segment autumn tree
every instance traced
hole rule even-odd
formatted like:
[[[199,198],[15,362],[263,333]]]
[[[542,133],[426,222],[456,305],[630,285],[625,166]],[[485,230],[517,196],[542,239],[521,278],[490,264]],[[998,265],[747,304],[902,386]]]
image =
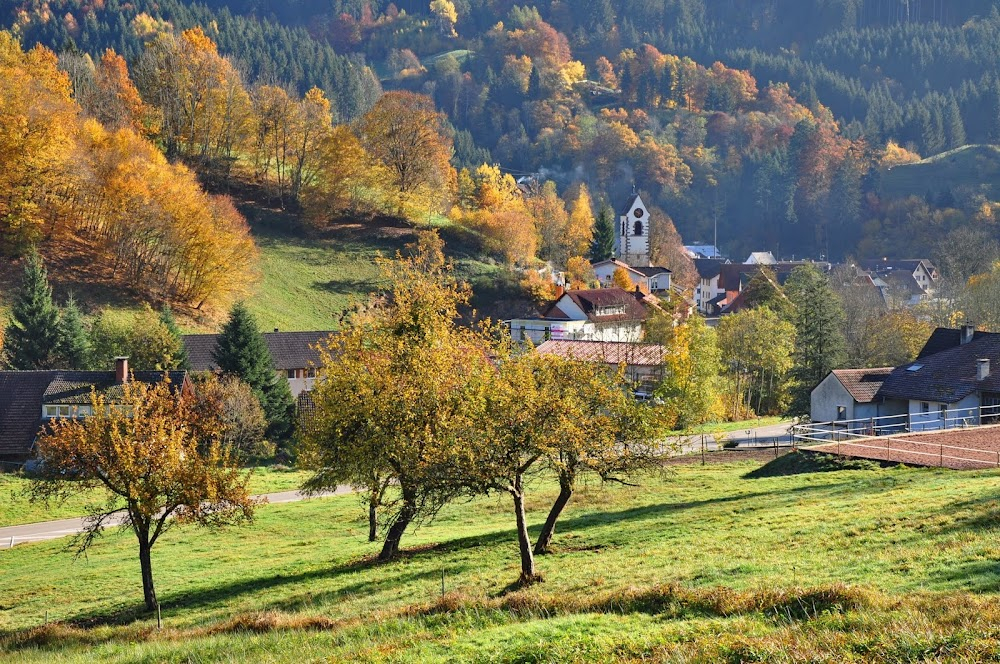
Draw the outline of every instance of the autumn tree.
[[[581,182],[575,189],[568,192],[567,202],[568,218],[562,236],[562,241],[568,256],[584,255],[593,242],[595,218],[594,220],[592,201],[587,186]]]
[[[653,404],[640,403],[634,398],[632,385],[621,369],[614,371],[601,362],[573,361],[565,365],[556,380],[564,397],[561,405],[573,420],[573,435],[568,436],[546,457],[549,467],[558,480],[559,492],[548,512],[533,549],[535,554],[549,553],[559,518],[574,494],[578,482],[585,473],[593,473],[606,482],[626,482],[630,476],[660,468],[659,441],[668,423],[665,411]]]
[[[121,523],[130,529],[137,538],[144,599],[148,611],[157,609],[151,551],[162,535],[174,524],[189,523],[212,527],[250,522],[256,503],[248,493],[249,474],[240,469],[235,453],[219,440],[215,427],[197,423],[188,396],[181,385],[173,385],[166,381],[153,385],[131,381],[123,384],[120,396],[111,397],[99,392],[92,393],[88,417],[56,419],[37,439],[38,473],[31,486],[33,500],[57,500],[98,491],[106,499],[89,510],[84,531],[77,540],[78,552],[83,553],[98,539],[105,527]]]
[[[124,58],[109,47],[103,54],[95,70],[93,90],[88,94],[76,95],[86,110],[107,128],[113,130],[127,128],[139,134],[147,132],[146,121],[150,112],[132,81]]]
[[[259,401],[250,386],[235,376],[223,376],[207,373],[195,377],[191,407],[199,424],[214,427],[221,443],[242,461],[274,455],[275,446],[265,440],[267,421]]]
[[[443,254],[443,244],[435,233],[423,233],[409,256],[379,261],[380,270],[390,289],[387,298],[372,298],[371,305],[321,347],[320,377],[312,394],[316,409],[303,425],[301,461],[313,473],[304,486],[308,490],[324,490],[345,482],[366,490],[371,508],[378,508],[386,527],[380,559],[385,560],[398,556],[403,535],[413,523],[432,518],[447,501],[469,490],[456,480],[454,469],[480,441],[481,424],[470,417],[482,392],[482,376],[491,366],[479,333],[457,325],[458,307],[468,301],[468,290],[455,281]]]
[[[320,139],[316,148],[316,170],[314,176],[303,183],[300,197],[307,219],[315,226],[319,226],[345,212],[358,212],[374,208],[377,204],[372,193],[378,190],[384,167],[371,163],[371,159],[354,133],[346,126],[337,126]]]
[[[143,371],[178,369],[181,364],[184,351],[182,341],[172,333],[169,327],[153,309],[146,304],[133,318],[123,317],[107,310],[101,312],[92,323],[89,336],[91,369],[105,370],[111,367],[115,357],[124,356],[129,358],[131,369]]]
[[[621,267],[617,267],[614,271],[612,275],[611,285],[615,287],[623,289],[627,291],[631,291],[634,289],[634,285],[627,271]]]
[[[723,363],[723,373],[730,381],[728,412],[730,418],[737,419],[749,409],[761,415],[781,413],[788,406],[788,377],[793,365],[792,355],[795,347],[795,326],[766,307],[746,310],[721,318],[717,330],[717,340]]]
[[[654,393],[662,400],[673,421],[672,428],[686,430],[712,420],[722,410],[717,382],[722,369],[721,356],[716,341],[716,331],[707,326],[701,317],[693,316],[675,328],[666,344],[666,351],[664,359],[664,380]]]
[[[391,192],[397,213],[423,213],[442,210],[450,200],[455,171],[450,164],[452,146],[443,129],[444,117],[436,111],[432,100],[426,96],[404,91],[394,91],[385,94],[360,121],[359,130],[362,142],[375,160],[387,169],[389,174],[387,191]]]

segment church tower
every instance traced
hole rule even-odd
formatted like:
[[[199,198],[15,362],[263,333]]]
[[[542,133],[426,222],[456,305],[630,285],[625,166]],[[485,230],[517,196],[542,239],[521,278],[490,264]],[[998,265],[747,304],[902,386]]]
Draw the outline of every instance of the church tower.
[[[648,210],[638,194],[633,194],[625,207],[621,210],[615,232],[615,255],[617,259],[633,267],[646,267],[651,266],[649,252],[649,217]]]

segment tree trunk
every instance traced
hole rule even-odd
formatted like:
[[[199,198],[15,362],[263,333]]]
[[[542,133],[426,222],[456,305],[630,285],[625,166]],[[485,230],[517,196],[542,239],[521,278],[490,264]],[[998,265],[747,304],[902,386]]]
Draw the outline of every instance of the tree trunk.
[[[406,529],[416,515],[416,509],[414,499],[404,497],[404,502],[403,506],[387,532],[385,541],[382,549],[378,557],[378,561],[386,561],[395,558],[399,552],[400,541]]]
[[[369,502],[369,529],[368,542],[374,542],[377,540],[377,505],[374,490]]]
[[[534,548],[534,553],[539,555],[548,553],[555,530],[556,522],[572,496],[575,479],[575,470],[566,469],[560,472],[560,492],[547,517]]]
[[[142,577],[145,606],[148,611],[155,611],[158,603],[155,593],[151,562],[151,546],[148,541],[148,532],[138,533],[139,537],[139,553]]]
[[[513,486],[510,490],[513,500],[517,526],[517,531],[521,565],[521,571],[518,585],[523,586],[531,585],[541,579],[536,573],[530,537],[527,529],[522,477],[517,473]]]

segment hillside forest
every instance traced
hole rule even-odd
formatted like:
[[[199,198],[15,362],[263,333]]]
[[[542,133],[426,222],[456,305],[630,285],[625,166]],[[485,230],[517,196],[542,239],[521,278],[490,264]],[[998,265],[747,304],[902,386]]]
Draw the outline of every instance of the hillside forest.
[[[98,0],[3,1],[3,78],[15,93],[2,100],[0,146],[7,164],[0,251],[14,257],[37,243],[55,271],[66,263],[87,267],[88,278],[188,312],[222,307],[247,294],[256,276],[252,235],[239,213],[248,206],[288,211],[289,233],[320,236],[339,220],[395,217],[440,227],[503,266],[537,267],[542,260],[586,283],[585,258],[606,256],[606,223],[625,196],[638,189],[654,209],[653,259],[672,269],[679,284],[692,287],[695,274],[678,245],[714,240],[734,258],[762,248],[784,258],[931,257],[955,285],[989,271],[1000,250],[996,230],[1000,209],[991,179],[999,154],[986,144],[1000,141],[1000,83],[996,68],[1000,10],[988,0],[842,0],[826,1],[588,0],[520,5],[504,0],[336,0],[332,3],[220,0],[198,3]]]

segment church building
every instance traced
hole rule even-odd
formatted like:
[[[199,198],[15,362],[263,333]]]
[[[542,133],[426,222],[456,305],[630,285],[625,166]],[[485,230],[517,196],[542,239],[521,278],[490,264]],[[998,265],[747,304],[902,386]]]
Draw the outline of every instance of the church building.
[[[641,198],[638,194],[633,194],[626,205],[621,211],[615,233],[615,255],[617,259],[633,267],[647,267],[651,266],[650,255],[649,232],[649,213]]]

